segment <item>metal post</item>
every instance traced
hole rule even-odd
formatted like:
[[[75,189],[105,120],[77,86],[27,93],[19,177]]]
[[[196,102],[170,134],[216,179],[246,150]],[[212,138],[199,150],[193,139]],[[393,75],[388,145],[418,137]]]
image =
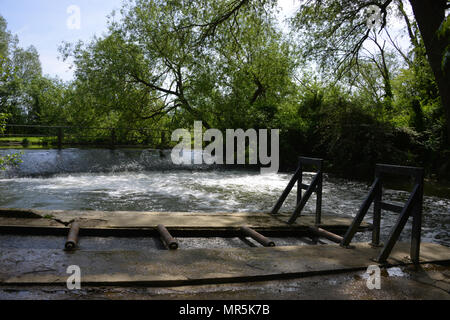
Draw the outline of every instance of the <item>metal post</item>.
[[[320,176],[316,175],[301,201],[297,206],[292,216],[288,222],[289,224],[293,224],[298,219],[302,212],[307,202],[311,196],[312,194],[317,188],[319,177]]]
[[[64,128],[60,127],[58,129],[58,149],[62,149],[63,139],[63,129]]]
[[[421,235],[422,219],[423,203],[424,181],[424,171],[416,177],[416,183],[419,187],[418,189],[418,193],[412,215],[413,215],[412,229],[411,234],[411,246],[410,251],[411,259],[414,264],[418,264],[420,261],[420,253]]]
[[[271,212],[272,215],[275,215],[279,213],[279,211],[287,198],[294,187],[296,182],[298,182],[299,178],[301,174],[301,168],[298,168],[296,172],[281,196],[274,207]]]
[[[299,205],[302,199],[303,193],[303,168],[302,163],[300,160],[298,169],[299,173],[299,176],[297,186],[297,205]]]
[[[380,175],[377,170],[375,179],[379,179],[380,182],[377,186],[374,192],[375,192],[374,201],[373,224],[372,241],[371,245],[374,247],[379,247],[380,245],[381,220],[381,212],[382,190],[382,181]]]
[[[406,205],[402,211],[399,219],[396,224],[392,230],[387,242],[377,259],[378,263],[385,263],[397,241],[403,229],[406,224],[408,219],[415,208],[418,200],[419,190],[421,188],[417,183]],[[416,222],[417,225],[417,219]]]
[[[381,179],[377,178],[372,186],[368,196],[365,200],[358,213],[351,225],[347,231],[341,244],[344,247],[348,247],[353,239],[353,238],[361,224],[371,205],[374,200],[376,194],[376,190],[378,190],[380,184],[380,180]]]
[[[322,206],[323,186],[323,174],[322,169],[321,167],[318,173],[319,177],[318,184],[316,190],[316,194],[317,198],[316,203],[316,220],[315,222],[316,226],[320,226],[322,222]]]

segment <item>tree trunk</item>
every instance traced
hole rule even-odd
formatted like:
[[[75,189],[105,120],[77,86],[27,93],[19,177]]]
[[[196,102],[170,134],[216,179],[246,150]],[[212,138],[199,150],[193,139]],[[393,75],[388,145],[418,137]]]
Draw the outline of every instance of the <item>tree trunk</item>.
[[[437,32],[442,23],[445,19],[445,13],[447,0],[434,0],[430,1],[418,0],[409,0],[414,12],[414,15],[421,33],[425,46],[428,60],[430,64],[435,77],[436,82],[438,86],[446,119],[446,143],[449,144],[450,140],[450,63],[447,63],[443,69],[442,62],[444,57],[446,46],[450,41],[449,36],[439,38]]]

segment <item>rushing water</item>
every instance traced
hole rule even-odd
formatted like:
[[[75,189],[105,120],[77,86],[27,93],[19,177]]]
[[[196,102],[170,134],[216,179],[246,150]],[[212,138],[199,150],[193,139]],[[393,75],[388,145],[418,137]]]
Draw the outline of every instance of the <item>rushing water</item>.
[[[67,210],[144,211],[163,211],[248,212],[269,211],[283,191],[291,177],[290,174],[260,175],[258,171],[232,170],[201,166],[180,168],[171,164],[169,152],[130,150],[67,149],[62,151],[54,150],[27,150],[22,157],[23,163],[17,168],[10,168],[2,174],[0,181],[0,207],[9,208],[23,208]],[[324,213],[342,216],[355,216],[369,189],[367,184],[325,176],[323,207]],[[450,245],[450,236],[448,229],[450,222],[450,199],[434,197],[424,197],[423,240]],[[403,203],[407,200],[409,192],[385,190],[383,195],[388,201]],[[382,234],[386,237],[399,214],[383,212]],[[292,211],[296,203],[295,195],[291,195],[282,210],[287,212]],[[313,211],[315,201],[310,201],[306,208],[307,213]],[[410,223],[401,237],[405,239],[409,236]],[[14,150],[1,150],[0,155]],[[311,178],[312,174],[306,174],[306,180]],[[370,221],[370,214],[366,221]]]

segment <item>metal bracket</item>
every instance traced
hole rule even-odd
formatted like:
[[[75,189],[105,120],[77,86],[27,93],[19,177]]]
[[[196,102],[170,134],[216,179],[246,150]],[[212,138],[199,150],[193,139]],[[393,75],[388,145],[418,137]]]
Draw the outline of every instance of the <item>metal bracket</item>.
[[[271,212],[272,216],[278,214],[283,204],[296,184],[297,184],[297,205],[292,216],[288,223],[293,224],[300,216],[306,204],[309,200],[312,194],[316,193],[317,197],[316,204],[316,211],[315,213],[316,217],[315,222],[316,226],[321,225],[322,219],[322,208],[323,186],[323,159],[300,157],[299,160],[299,165],[294,175],[286,188],[274,207]],[[317,173],[310,186],[303,183],[303,168],[307,165],[317,167]],[[307,191],[303,196],[303,190]]]
[[[384,247],[376,260],[379,263],[385,263],[397,241],[409,217],[413,216],[413,223],[411,245],[411,260],[415,263],[419,263],[421,233],[424,178],[424,168],[393,166],[389,165],[379,164],[376,168],[375,182],[372,186],[370,191],[353,222],[343,239],[341,246],[346,247],[350,244],[357,230],[362,222],[370,207],[374,203],[373,225],[371,246],[375,248],[378,247]],[[387,203],[382,201],[382,177],[386,174],[391,174],[411,176],[415,178],[415,186],[405,206],[401,207]],[[384,246],[380,242],[381,210],[385,210],[400,213],[400,217],[392,230],[388,240]]]

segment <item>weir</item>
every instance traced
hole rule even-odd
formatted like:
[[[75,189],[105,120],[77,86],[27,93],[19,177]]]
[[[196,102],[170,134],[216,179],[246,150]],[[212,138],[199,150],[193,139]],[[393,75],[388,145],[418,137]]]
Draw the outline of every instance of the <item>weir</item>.
[[[66,241],[59,250],[38,248],[8,249],[0,251],[0,286],[13,285],[65,285],[67,277],[65,266],[76,265],[82,269],[84,285],[115,286],[178,286],[185,285],[242,282],[294,278],[362,270],[371,265],[388,266],[429,263],[450,263],[450,249],[445,246],[429,243],[421,243],[421,230],[423,187],[423,169],[385,165],[377,165],[375,182],[355,218],[333,216],[322,213],[323,176],[323,160],[303,157],[299,160],[299,166],[285,190],[271,212],[238,213],[172,212],[121,212],[0,209],[0,235],[7,235],[63,237]],[[163,246],[159,249],[136,246],[130,249],[84,250],[83,241],[85,237],[114,237],[137,238],[159,238]],[[413,190],[404,208],[383,201],[383,176],[393,173],[412,176],[416,179]],[[400,215],[384,247],[380,242],[381,210],[397,211]],[[208,247],[208,240],[215,237],[242,239],[242,246],[238,248],[220,248]],[[281,207],[297,184],[297,205],[292,213],[280,213]],[[412,244],[398,242],[399,237],[409,217],[413,217]],[[315,245],[279,245],[276,239],[290,238],[310,238]],[[191,249],[183,247],[183,239],[206,238],[206,247]],[[355,234],[372,230],[372,243],[358,243],[350,245]],[[303,184],[303,171],[306,166],[315,167],[317,171],[310,185]],[[303,212],[312,194],[316,194],[315,211],[313,215]],[[362,221],[373,203],[374,205],[373,224]],[[251,241],[253,246],[245,245]]]

